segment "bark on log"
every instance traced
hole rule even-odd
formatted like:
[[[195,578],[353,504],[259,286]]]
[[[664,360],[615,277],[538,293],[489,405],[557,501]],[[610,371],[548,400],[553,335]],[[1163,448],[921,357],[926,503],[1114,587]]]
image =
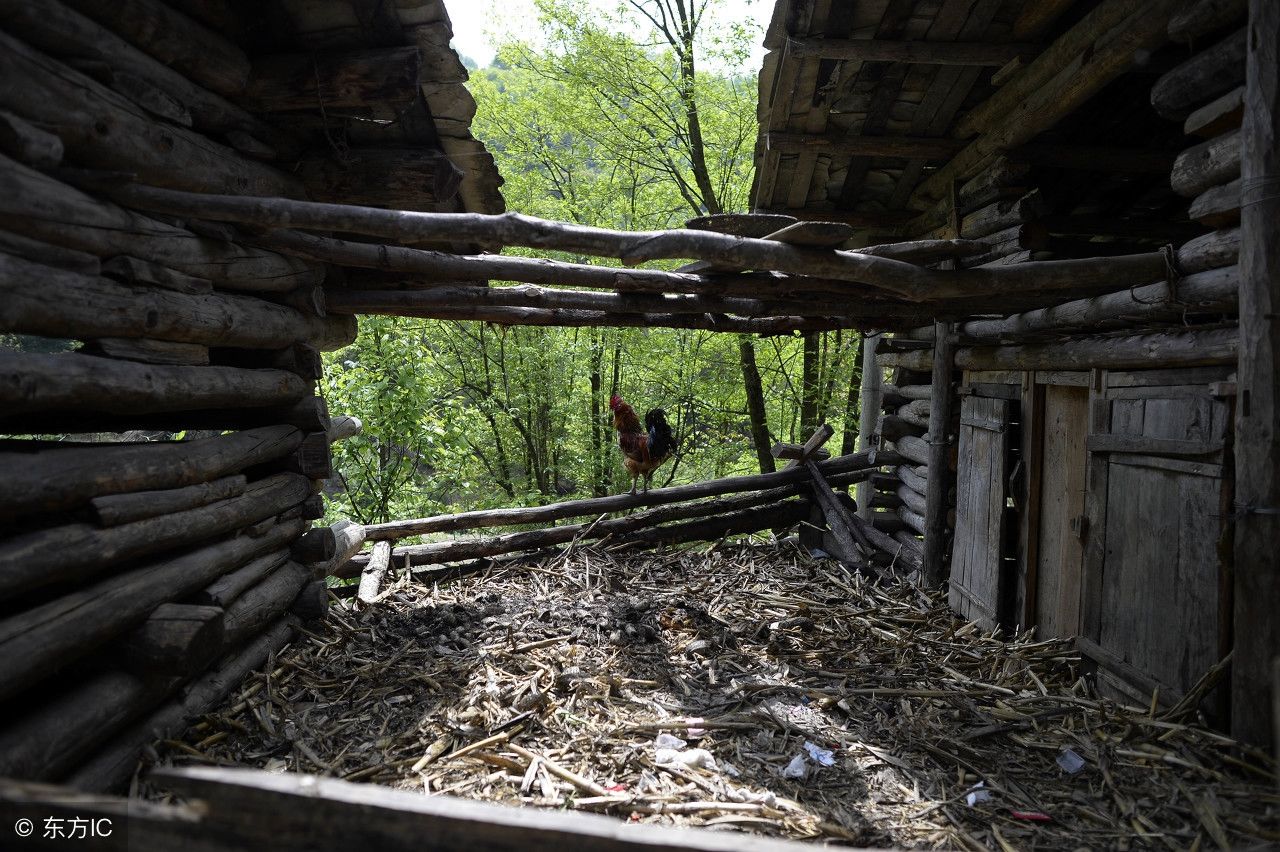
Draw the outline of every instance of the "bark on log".
[[[1224,228],[1236,225],[1240,222],[1242,180],[1238,178],[1229,183],[1206,190],[1191,203],[1188,214],[1190,218],[1212,228]]]
[[[1233,24],[1238,25],[1246,19],[1248,10],[1248,0],[1193,0],[1171,18],[1168,27],[1168,35],[1172,41],[1188,44]]]
[[[249,77],[250,62],[243,52],[232,42],[158,0],[66,0],[67,4],[138,46],[157,60],[173,68],[197,83],[223,95],[234,95],[243,89]]]
[[[653,489],[646,494],[626,494],[557,503],[534,507],[482,510],[363,526],[364,533],[368,541],[392,540],[431,533],[500,526],[545,523],[572,517],[594,516],[637,508],[657,506],[728,494],[774,488],[806,481],[807,473],[799,468],[772,473],[723,478],[685,486]],[[819,463],[819,469],[832,480],[838,474],[866,470],[897,463],[897,454],[871,450]]]
[[[1276,224],[1280,219],[1280,196],[1275,189],[1280,178],[1280,5],[1266,0],[1249,0],[1248,79],[1243,135],[1242,182],[1247,188],[1242,213],[1241,236],[1240,339],[1235,417],[1235,475],[1233,627],[1234,643],[1231,676],[1232,735],[1266,749],[1275,733],[1267,699],[1272,683],[1274,661],[1280,657],[1280,539],[1280,391],[1280,242],[1276,238]]]
[[[776,298],[760,299],[726,296],[673,295],[657,293],[605,293],[547,288],[526,284],[498,287],[486,287],[468,283],[441,285],[428,282],[402,282],[413,289],[396,290],[328,289],[325,302],[334,313],[377,313],[398,308],[454,310],[469,306],[480,308],[517,308],[594,311],[637,315],[688,314],[732,314],[744,317],[771,317],[789,315],[826,317],[835,315],[876,316],[885,314],[885,306],[843,303],[835,296],[805,300]]]
[[[404,242],[435,240],[494,242],[619,257],[629,265],[665,258],[692,258],[729,264],[741,269],[762,269],[860,283],[918,301],[1009,292],[1079,291],[1117,282],[1143,283],[1160,278],[1165,260],[1159,253],[1101,259],[1054,261],[995,270],[940,271],[855,252],[799,248],[777,241],[742,238],[689,229],[659,232],[626,232],[567,225],[514,214],[501,215],[420,213],[294,201],[207,195],[132,185],[111,191],[137,207],[182,215],[194,212],[207,218],[261,225],[340,230],[393,238]],[[849,295],[858,289],[844,288]]]
[[[298,165],[298,173],[309,196],[317,201],[408,209],[420,208],[423,204],[449,201],[456,195],[465,173],[440,151],[428,149],[360,148],[344,151],[340,162],[330,152],[304,158]]]
[[[922,515],[926,514],[926,501],[925,496],[920,494],[913,489],[908,487],[904,484],[899,486],[896,493],[899,498],[906,507],[912,511]]]
[[[227,609],[224,619],[225,647],[234,648],[258,634],[289,608],[303,586],[312,580],[310,571],[295,562],[286,561],[263,580],[240,595]]]
[[[1142,321],[1181,321],[1190,313],[1236,313],[1237,293],[1240,279],[1237,266],[1230,266],[1189,275],[1172,286],[1165,282],[1015,315],[997,320],[972,320],[961,325],[962,337],[971,342],[1001,341],[1027,334],[1048,331],[1058,332],[1123,326]]]
[[[926,502],[923,556],[923,581],[928,586],[939,587],[947,575],[947,546],[948,490],[950,483],[949,457],[952,437],[950,431],[953,391],[954,358],[956,342],[954,324],[939,321],[935,323],[931,389],[928,418],[930,429],[928,437],[928,464],[929,476],[926,482]]]
[[[123,786],[137,767],[138,756],[142,749],[157,739],[170,738],[183,730],[200,716],[208,712],[292,638],[295,620],[287,617],[278,621],[247,645],[222,661],[217,668],[207,673],[183,690],[181,695],[144,720],[112,738],[110,744],[79,768],[65,780],[68,785],[77,789],[91,791],[109,791]]]
[[[8,719],[0,737],[0,772],[6,777],[51,781],[59,779],[129,722],[149,709],[164,695],[166,684],[155,680],[149,682],[125,670],[107,670],[75,683],[44,700],[34,698],[26,702],[28,710],[15,718]]]
[[[794,460],[799,460],[805,458],[804,445],[791,443],[776,442],[770,450],[771,455],[775,458]],[[818,449],[811,453],[809,457],[817,461],[825,461],[831,457],[831,453],[824,449]]]
[[[929,445],[924,439],[907,436],[895,441],[895,449],[898,455],[919,465],[926,465],[930,464]]]
[[[223,436],[190,441],[129,444],[83,444],[12,442],[0,444],[0,480],[6,484],[0,491],[0,517],[11,517],[31,513],[50,513],[75,508],[98,496],[147,490],[182,488],[239,472],[249,467],[277,459],[296,448],[303,437],[297,429],[287,426],[271,426]]]
[[[213,289],[212,282],[147,261],[125,255],[118,255],[102,263],[102,275],[125,283],[153,285],[164,289],[192,295],[205,295],[211,293]]]
[[[1208,101],[1230,91],[1241,84],[1245,77],[1245,30],[1241,29],[1187,60],[1162,76],[1152,88],[1151,102],[1157,113],[1170,120],[1183,120],[1196,108]]]
[[[226,609],[243,593],[260,582],[289,558],[288,550],[280,550],[254,559],[241,567],[220,577],[193,597],[196,602]]]
[[[897,516],[911,529],[923,536],[926,535],[927,524],[924,516],[912,511],[904,506],[900,506],[896,511]]]
[[[787,529],[808,517],[811,505],[807,500],[797,499],[750,509],[728,512],[710,518],[694,520],[683,523],[648,528],[619,536],[617,542],[628,546],[660,547],[693,541],[716,540],[729,535],[737,535],[766,530]]]
[[[133,430],[153,430],[175,432],[186,430],[246,430],[264,426],[287,425],[309,432],[328,430],[329,421],[323,399],[319,397],[306,397],[298,402],[284,406],[267,406],[255,408],[223,408],[153,414],[65,413],[57,415],[57,425],[62,433],[126,432]],[[47,432],[51,427],[50,414],[43,413],[17,416],[4,420],[0,427],[10,434],[38,434]]]
[[[922,427],[927,429],[930,423],[931,399],[914,400],[898,409],[897,415],[910,424]]]
[[[248,485],[244,494],[208,505],[102,529],[87,523],[76,523],[15,535],[0,543],[0,601],[60,582],[79,582],[107,572],[113,567],[127,561],[182,546],[190,546],[279,514],[303,501],[310,493],[310,482],[295,474],[282,473]]]
[[[21,415],[40,414],[51,418],[43,432],[58,431],[58,412],[97,412],[129,416],[180,411],[193,411],[211,407],[250,408],[290,404],[306,397],[307,384],[294,374],[275,370],[240,370],[236,368],[149,366],[72,353],[45,355],[0,352],[0,430]]]
[[[986,251],[986,244],[980,241],[960,239],[928,239],[875,245],[852,250],[857,253],[899,260],[920,265],[926,265],[945,260],[970,257]]]
[[[91,652],[102,643],[142,622],[151,611],[161,604],[199,590],[216,577],[239,566],[260,553],[273,551],[292,540],[301,530],[301,522],[280,525],[260,539],[243,537],[215,543],[176,557],[168,557],[116,575],[0,621],[0,700],[11,698],[57,670],[61,666]]]
[[[304,261],[267,251],[199,237],[186,229],[167,224],[96,198],[0,155],[0,226],[52,243],[103,257],[117,256],[126,244],[131,255],[236,289],[267,291],[289,291],[301,283],[317,281],[317,273]]]
[[[956,354],[956,368],[972,370],[1042,370],[1141,369],[1227,365],[1235,362],[1238,350],[1238,337],[1236,328],[1107,336],[1080,336],[1065,342],[998,346],[960,347]],[[911,369],[931,369],[932,353],[925,351],[884,358],[895,366]]]
[[[859,525],[871,544],[891,557],[897,562],[901,562],[913,570],[920,570],[922,563],[922,551],[917,547],[904,546],[892,536],[875,528],[872,524],[855,515],[854,523]]]
[[[421,78],[421,56],[419,48],[410,46],[351,52],[321,52],[268,56],[255,59],[246,85],[237,100],[255,112],[311,111],[369,107],[372,103],[399,112],[417,98]]]
[[[369,561],[362,571],[357,597],[363,604],[372,604],[377,597],[390,563],[392,544],[388,541],[383,540],[375,543],[371,553]]]
[[[896,415],[882,415],[879,420],[875,432],[884,441],[895,442],[906,436],[921,437],[927,430],[927,425],[922,426],[909,422],[905,419]]]
[[[103,265],[96,255],[37,240],[6,230],[0,229],[0,252],[21,258],[36,264],[88,276],[97,277],[103,270]]]
[[[208,347],[196,344],[157,340],[117,338],[93,338],[86,341],[79,351],[83,354],[99,356],[142,363],[175,366],[207,366],[210,360]]]
[[[189,109],[194,125],[202,131],[253,133],[273,140],[280,136],[247,112],[218,95],[192,82],[186,77],[137,48],[115,33],[57,0],[0,0],[0,21],[6,30],[39,50],[59,58],[101,61],[113,69],[146,81]]]
[[[776,511],[783,500],[804,490],[798,483],[762,491],[756,491],[733,497],[722,497],[690,504],[659,507],[625,517],[495,536],[398,547],[392,551],[392,558],[409,558],[414,566],[462,561],[525,550],[534,550],[577,540],[609,537],[613,541],[627,541],[644,534],[638,532],[664,522],[715,515],[713,521],[734,515],[740,510],[754,512],[763,505],[763,510]],[[341,578],[357,576],[368,563],[370,557],[362,555],[353,559],[334,574]],[[832,484],[845,483],[857,473],[831,478]],[[753,529],[778,528],[767,522]],[[807,479],[807,471],[796,469],[803,479]],[[808,517],[808,501],[802,501],[806,508],[802,517]]]
[[[12,158],[35,168],[50,169],[60,165],[64,152],[64,146],[57,136],[34,126],[18,116],[0,109],[0,150]]]
[[[902,484],[924,498],[927,490],[927,467],[917,469],[906,465],[901,465],[896,468],[895,472]]]
[[[187,129],[157,121],[132,102],[86,76],[0,32],[0,78],[24,81],[23,85],[0,89],[1,106],[57,134],[65,147],[66,159],[80,166],[131,173],[151,184],[193,190],[217,189],[225,192],[258,195],[302,196],[301,186],[293,179],[267,165],[242,157],[238,152]]]
[[[117,652],[128,669],[144,677],[189,675],[201,670],[218,657],[223,647],[224,631],[224,612],[220,607],[185,604],[166,603],[156,608],[143,624],[125,636]]]
[[[1197,145],[1179,154],[1171,174],[1171,185],[1175,192],[1185,197],[1194,197],[1213,187],[1228,183],[1240,176],[1240,132],[1235,131]]]
[[[153,517],[205,506],[211,503],[239,496],[246,490],[247,481],[245,476],[239,474],[176,489],[145,491],[96,497],[90,501],[99,524],[105,527],[111,527]]]
[[[1179,249],[1177,257],[1178,267],[1189,275],[1207,270],[1235,265],[1239,256],[1240,242],[1240,228],[1232,228],[1215,231],[1190,240]]]

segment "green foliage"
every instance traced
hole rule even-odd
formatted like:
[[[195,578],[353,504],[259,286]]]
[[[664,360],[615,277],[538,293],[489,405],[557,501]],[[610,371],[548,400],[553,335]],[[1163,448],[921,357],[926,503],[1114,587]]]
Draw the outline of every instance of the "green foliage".
[[[651,407],[665,408],[680,443],[677,456],[655,474],[655,486],[756,471],[736,334],[660,329],[496,327],[474,323],[364,317],[356,344],[329,357],[324,388],[332,411],[360,415],[365,432],[335,446],[335,463],[346,486],[330,512],[368,522],[474,507],[532,504],[570,496],[615,493],[629,487],[609,418],[608,397],[618,392],[642,414]],[[646,0],[601,17],[577,0],[540,0],[542,42],[503,45],[493,67],[472,74],[470,85],[479,107],[472,129],[496,156],[509,208],[545,218],[633,230],[679,227],[694,214],[746,209],[755,132],[755,77],[740,70],[755,37],[744,25],[708,28],[702,12],[680,24],[678,0]],[[802,339],[775,337],[755,341],[771,435],[777,440],[803,441]],[[813,354],[809,398],[818,418],[842,428],[857,336],[848,333],[821,335]],[[561,256],[581,263],[593,258]]]

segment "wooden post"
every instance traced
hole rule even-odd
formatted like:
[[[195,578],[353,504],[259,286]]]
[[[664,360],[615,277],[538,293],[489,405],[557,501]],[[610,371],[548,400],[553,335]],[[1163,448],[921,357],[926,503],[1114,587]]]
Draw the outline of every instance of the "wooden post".
[[[1280,379],[1280,241],[1275,240],[1275,223],[1280,217],[1280,62],[1276,52],[1280,37],[1280,6],[1271,0],[1250,0],[1247,46],[1245,110],[1242,137],[1242,187],[1240,270],[1240,334],[1235,459],[1237,521],[1235,526],[1234,655],[1232,669],[1232,735],[1264,747],[1273,735],[1270,716],[1271,665],[1280,651],[1280,511],[1280,430],[1277,426],[1277,383]]]
[[[857,448],[859,452],[867,452],[873,449],[871,443],[880,412],[882,394],[881,390],[883,373],[876,359],[877,345],[881,338],[881,333],[865,335],[863,343],[863,356],[860,393],[861,397],[859,416],[859,432]],[[870,496],[872,487],[868,481],[857,485],[855,495],[859,515],[868,522],[871,518]]]
[[[947,521],[947,496],[951,478],[949,474],[949,427],[951,412],[951,390],[955,341],[953,323],[935,322],[935,337],[929,419],[930,425],[924,545],[924,584],[937,587],[945,577],[945,561]]]
[[[390,541],[377,541],[374,546],[370,560],[363,570],[358,592],[358,599],[365,604],[370,604],[374,603],[381,589],[381,585],[389,567],[392,547]]]

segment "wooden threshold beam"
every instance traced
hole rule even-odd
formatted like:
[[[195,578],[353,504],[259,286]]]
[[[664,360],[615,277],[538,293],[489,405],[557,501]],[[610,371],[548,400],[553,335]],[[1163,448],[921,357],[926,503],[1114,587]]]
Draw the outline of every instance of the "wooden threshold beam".
[[[789,47],[791,56],[799,58],[809,57],[870,62],[895,62],[936,65],[1000,67],[1014,59],[1034,56],[1039,49],[1037,45],[1022,43],[976,43],[866,39],[807,38],[790,40]]]

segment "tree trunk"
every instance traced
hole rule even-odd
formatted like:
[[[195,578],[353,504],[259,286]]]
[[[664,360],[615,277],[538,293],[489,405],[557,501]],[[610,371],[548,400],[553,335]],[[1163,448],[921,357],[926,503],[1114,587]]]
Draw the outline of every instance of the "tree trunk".
[[[860,396],[864,366],[865,336],[859,332],[845,406],[840,455],[849,455],[857,451],[860,411]]]
[[[752,339],[749,335],[739,335],[739,351],[751,433],[761,473],[769,473],[775,470],[774,458],[771,453],[771,444],[768,431],[767,416],[760,375],[757,367]]]
[[[808,436],[819,426],[820,416],[818,409],[820,357],[818,334],[811,332],[802,335],[803,347],[802,380],[800,407],[800,436]]]

